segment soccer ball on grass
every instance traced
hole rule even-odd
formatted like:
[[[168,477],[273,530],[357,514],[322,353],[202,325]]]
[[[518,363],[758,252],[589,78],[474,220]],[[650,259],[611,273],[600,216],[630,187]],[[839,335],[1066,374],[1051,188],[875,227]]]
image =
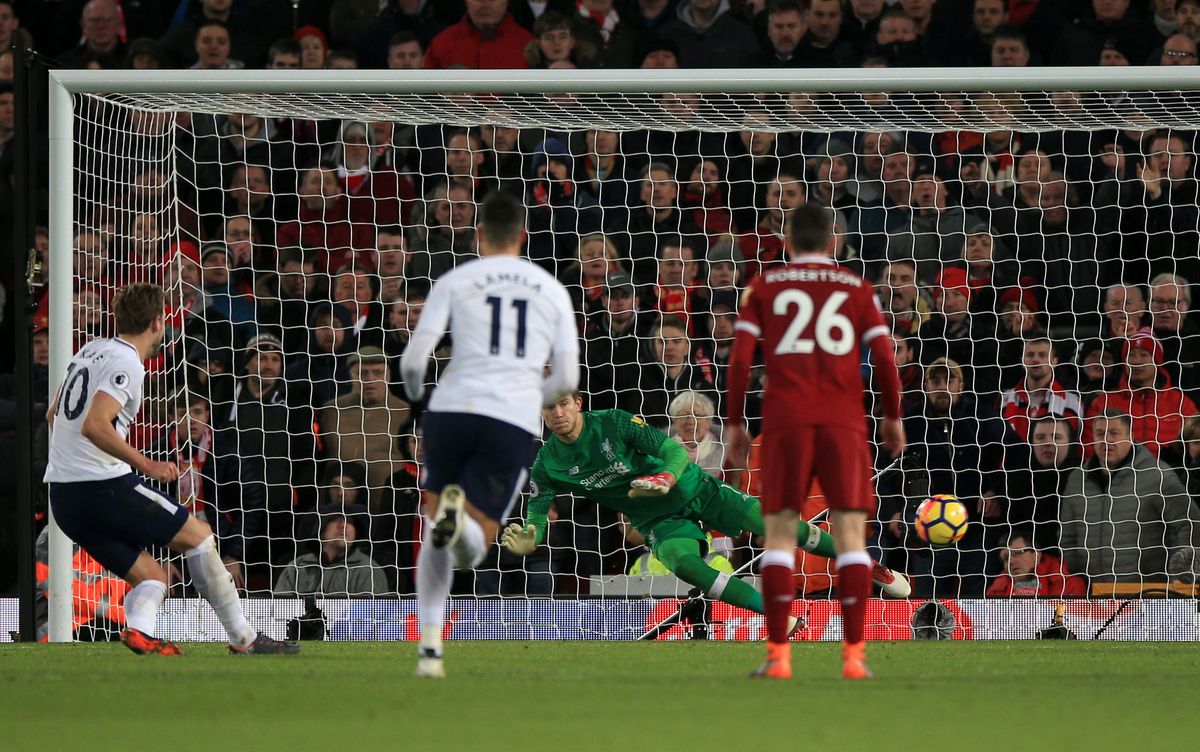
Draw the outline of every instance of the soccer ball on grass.
[[[967,530],[968,522],[968,513],[965,505],[954,496],[949,494],[939,494],[930,497],[920,504],[916,512],[915,523],[916,532],[922,540],[933,545],[949,545],[957,542],[963,538]]]

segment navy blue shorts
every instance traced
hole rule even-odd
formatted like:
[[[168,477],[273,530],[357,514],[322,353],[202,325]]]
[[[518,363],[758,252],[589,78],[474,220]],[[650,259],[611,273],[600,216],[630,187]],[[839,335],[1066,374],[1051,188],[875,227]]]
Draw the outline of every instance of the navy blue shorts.
[[[148,547],[165,545],[173,539],[187,520],[190,513],[170,496],[150,486],[133,472],[113,479],[50,484],[50,503],[55,521],[64,533],[113,574],[123,577],[129,572],[140,553]]]
[[[518,427],[500,420],[475,414],[443,412],[426,412],[422,421],[422,449],[424,456],[423,488],[438,494],[448,484],[460,484],[472,506],[503,525],[527,483],[534,454],[534,436]]]

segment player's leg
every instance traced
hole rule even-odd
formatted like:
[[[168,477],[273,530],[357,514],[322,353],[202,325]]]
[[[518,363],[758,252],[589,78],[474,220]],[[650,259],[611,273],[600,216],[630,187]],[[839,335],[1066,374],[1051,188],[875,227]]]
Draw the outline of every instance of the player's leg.
[[[293,654],[299,652],[299,644],[279,641],[257,631],[251,626],[242,609],[242,603],[231,575],[221,559],[213,532],[208,524],[187,513],[183,508],[179,507],[183,523],[164,541],[172,550],[184,554],[188,572],[198,592],[210,605],[227,633],[231,652],[238,654]],[[173,502],[167,496],[141,483],[138,492],[144,495],[157,494],[163,499]]]
[[[111,480],[50,484],[50,501],[55,520],[63,532],[110,572],[119,573],[132,586],[122,601],[127,626],[121,633],[121,642],[138,654],[179,655],[182,651],[174,644],[154,637],[158,611],[167,593],[167,578],[160,565],[144,551],[147,520],[153,526],[174,524],[169,508],[148,504],[140,497],[133,497],[128,493],[129,483],[125,477]]]
[[[135,652],[141,654],[177,655],[182,652],[173,643],[155,638],[157,615],[168,592],[167,576],[160,564],[149,554],[143,550],[123,578],[132,586],[123,599],[126,628],[121,634],[121,642]]]
[[[421,629],[417,676],[442,678],[442,637],[444,614],[455,568],[472,569],[479,565],[525,486],[533,456],[533,436],[512,425],[482,416],[446,413],[427,413],[422,427],[426,465],[427,509],[433,510],[418,560],[417,584]]]
[[[705,537],[704,532],[695,522],[681,518],[670,518],[653,526],[650,538],[654,541],[653,554],[667,569],[680,579],[699,589],[711,598],[761,614],[765,613],[762,595],[745,581],[714,569],[705,561],[701,551]]]
[[[188,572],[198,592],[210,605],[225,629],[231,646],[238,649],[246,648],[254,642],[256,633],[244,615],[240,598],[233,583],[232,577],[221,560],[211,528],[207,524],[192,516],[188,515],[184,523],[168,543],[172,550],[184,554]]]
[[[711,513],[705,517],[705,522],[714,528],[728,535],[737,535],[744,531],[759,536],[764,536],[766,531],[761,505],[761,501],[723,484],[722,507],[717,513],[729,521],[723,523],[714,521]],[[802,519],[797,519],[795,543],[805,551],[826,558],[834,558],[836,554],[833,539],[827,531]]]
[[[871,674],[865,663],[865,615],[871,592],[872,561],[866,550],[866,514],[874,507],[874,499],[866,483],[870,459],[865,439],[861,434],[846,430],[827,428],[821,431],[821,443],[829,449],[816,472],[830,502],[833,534],[837,548],[838,585],[837,592],[842,611],[844,633],[843,652],[843,677],[855,679],[868,678]]]
[[[474,417],[478,437],[477,449],[463,466],[460,483],[465,498],[462,535],[450,548],[457,568],[475,568],[480,564],[527,485],[534,456],[534,436],[515,426],[495,419]]]
[[[789,631],[789,618],[795,594],[794,567],[799,501],[795,498],[798,491],[804,492],[810,487],[812,469],[811,430],[803,429],[763,436],[763,498],[765,547],[760,566],[768,635],[767,660],[752,676],[768,678],[791,678]]]
[[[424,531],[417,561],[416,586],[418,601],[420,636],[416,674],[423,677],[441,678],[444,674],[442,663],[442,634],[445,608],[449,598],[454,568],[449,546],[461,533],[460,520],[464,517],[463,506],[465,495],[461,493],[458,475],[467,451],[473,446],[471,435],[456,436],[455,415],[426,411],[422,424],[422,441],[425,463],[423,482],[425,511]],[[451,494],[443,493],[449,486]]]
[[[843,658],[843,677],[848,678],[868,678],[870,673],[865,664],[865,614],[870,595],[870,582],[871,560],[865,549],[866,512],[840,510],[833,512],[835,537],[839,550],[837,561],[838,567],[838,582],[837,591],[842,610],[844,629]]]

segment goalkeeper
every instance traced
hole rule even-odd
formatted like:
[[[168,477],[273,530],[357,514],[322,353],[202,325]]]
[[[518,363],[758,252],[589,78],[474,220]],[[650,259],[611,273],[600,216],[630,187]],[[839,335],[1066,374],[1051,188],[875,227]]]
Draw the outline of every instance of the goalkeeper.
[[[680,579],[700,589],[710,597],[761,614],[765,613],[763,596],[745,581],[711,568],[704,560],[705,534],[702,525],[733,537],[745,532],[764,535],[764,523],[759,500],[713,478],[688,459],[685,448],[636,416],[619,410],[583,412],[581,396],[575,392],[541,413],[552,434],[537,455],[532,468],[532,493],[525,526],[509,524],[500,541],[509,551],[524,557],[545,539],[549,507],[558,493],[574,493],[627,516],[635,528],[644,535],[655,557]],[[808,552],[827,558],[837,557],[832,537],[819,527],[800,520],[797,535],[798,545]],[[907,597],[912,590],[904,577],[875,562],[872,577],[891,597]]]

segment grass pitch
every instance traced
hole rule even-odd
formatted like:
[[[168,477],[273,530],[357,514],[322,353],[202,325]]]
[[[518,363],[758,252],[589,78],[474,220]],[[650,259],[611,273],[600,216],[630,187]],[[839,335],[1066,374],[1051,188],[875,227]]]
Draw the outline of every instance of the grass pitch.
[[[439,682],[412,678],[416,646],[405,643],[306,643],[301,657],[229,656],[222,645],[187,645],[181,658],[137,657],[118,645],[0,645],[0,750],[30,750],[213,750],[562,750],[817,750],[1072,750],[1192,748],[1200,696],[1200,646],[1174,643],[1038,642],[871,643],[869,656],[878,679],[855,683],[840,681],[837,644],[795,644],[792,682],[749,681],[745,675],[761,660],[762,644],[710,642],[611,643],[607,642],[485,642],[447,643],[447,680]]]

